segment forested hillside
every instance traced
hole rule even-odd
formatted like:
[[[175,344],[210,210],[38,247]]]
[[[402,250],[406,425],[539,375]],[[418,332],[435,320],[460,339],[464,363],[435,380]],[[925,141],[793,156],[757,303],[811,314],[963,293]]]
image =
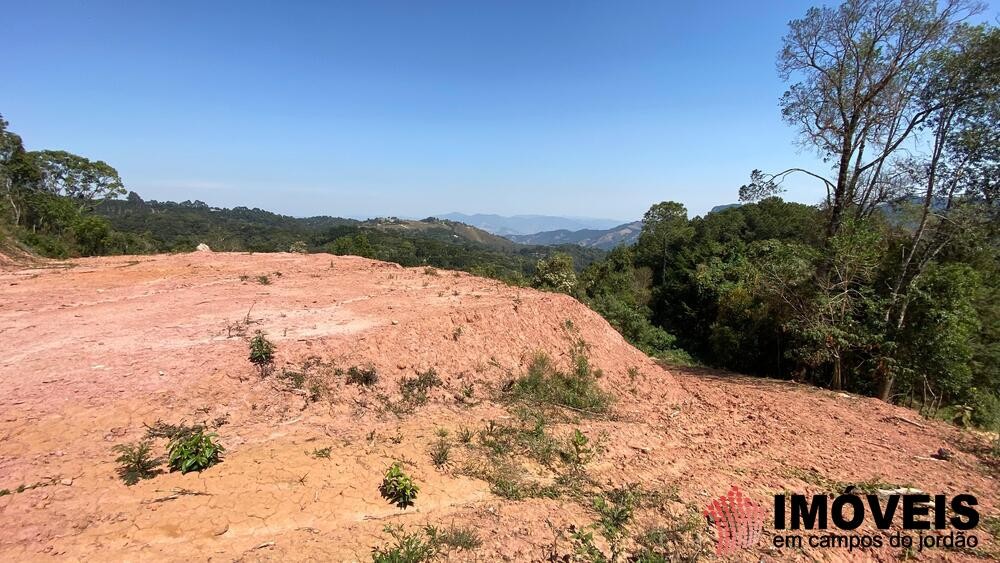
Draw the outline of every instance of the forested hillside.
[[[683,205],[672,201],[654,205],[645,216],[643,230],[635,247],[618,249],[586,270],[573,290],[636,342],[655,352],[652,342],[675,343],[704,363],[746,373],[793,379],[835,389],[846,389],[993,428],[1000,426],[1000,142],[1000,30],[961,23],[976,8],[966,3],[846,3],[837,8],[816,8],[792,22],[777,64],[790,86],[781,100],[782,117],[801,134],[801,142],[833,165],[829,171],[792,167],[775,172],[753,171],[750,182],[738,190],[744,204],[690,220]],[[781,201],[782,182],[793,174],[811,180],[827,190],[824,203],[814,207]]]

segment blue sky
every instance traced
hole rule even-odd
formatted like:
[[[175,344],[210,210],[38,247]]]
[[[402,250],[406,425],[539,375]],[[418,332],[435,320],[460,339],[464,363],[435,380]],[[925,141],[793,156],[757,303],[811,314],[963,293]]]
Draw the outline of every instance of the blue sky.
[[[684,202],[694,215],[733,200],[752,169],[818,164],[813,154],[796,148],[794,131],[782,123],[777,104],[784,87],[775,73],[775,56],[788,20],[801,16],[812,2],[497,1],[303,2],[34,2],[4,2],[1,26],[6,52],[0,87],[0,110],[31,149],[60,148],[109,162],[120,171],[127,186],[148,199],[200,199],[214,205],[260,207],[294,215],[421,216],[452,211],[508,214],[529,213],[634,219],[655,202],[670,199]],[[812,203],[820,200],[820,188],[802,180],[786,197]]]

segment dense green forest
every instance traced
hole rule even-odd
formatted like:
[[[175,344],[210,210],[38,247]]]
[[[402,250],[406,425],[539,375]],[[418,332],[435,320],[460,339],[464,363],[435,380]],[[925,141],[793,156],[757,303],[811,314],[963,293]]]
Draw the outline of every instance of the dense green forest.
[[[332,217],[292,218],[257,209],[217,209],[200,202],[155,202],[127,192],[114,167],[61,151],[28,151],[0,117],[0,235],[20,242],[41,255],[59,256],[190,251],[202,241],[216,250],[327,252],[462,270],[576,296],[605,317],[633,343],[651,355],[866,394],[992,428],[1000,427],[1000,199],[1000,34],[995,27],[964,24],[976,7],[964,2],[884,1],[812,9],[790,24],[777,64],[790,86],[780,101],[781,115],[829,165],[829,170],[754,171],[737,193],[744,204],[692,219],[681,203],[665,201],[648,209],[638,243],[605,253],[575,246],[549,247],[517,245],[457,223],[429,218],[415,223],[391,219],[362,222]],[[782,201],[782,183],[794,174],[815,182],[827,191],[825,200],[817,206]]]

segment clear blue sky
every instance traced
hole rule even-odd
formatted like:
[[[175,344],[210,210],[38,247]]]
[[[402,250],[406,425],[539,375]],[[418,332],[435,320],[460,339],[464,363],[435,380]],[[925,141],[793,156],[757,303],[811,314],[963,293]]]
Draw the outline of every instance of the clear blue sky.
[[[795,133],[781,121],[777,103],[784,86],[776,76],[774,59],[788,20],[801,16],[814,1],[717,2],[617,1],[588,2],[498,1],[300,2],[52,2],[3,2],[0,30],[4,39],[0,110],[31,149],[60,148],[115,165],[128,186],[148,199],[200,199],[214,205],[260,207],[294,215],[421,216],[452,211],[510,214],[529,213],[634,219],[656,201],[679,200],[695,214],[734,200],[751,169],[816,164],[815,156],[794,146]],[[820,188],[802,180],[787,198],[813,203],[821,198]]]

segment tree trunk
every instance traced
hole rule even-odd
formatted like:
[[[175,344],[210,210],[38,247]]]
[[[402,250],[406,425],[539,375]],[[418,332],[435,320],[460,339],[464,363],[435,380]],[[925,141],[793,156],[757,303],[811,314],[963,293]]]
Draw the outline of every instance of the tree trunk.
[[[841,390],[843,385],[842,374],[842,362],[839,352],[834,356],[833,367],[833,376],[831,384],[831,389],[837,391]]]
[[[879,399],[885,402],[890,402],[894,381],[894,375],[889,373],[884,373],[880,380],[878,394]]]

